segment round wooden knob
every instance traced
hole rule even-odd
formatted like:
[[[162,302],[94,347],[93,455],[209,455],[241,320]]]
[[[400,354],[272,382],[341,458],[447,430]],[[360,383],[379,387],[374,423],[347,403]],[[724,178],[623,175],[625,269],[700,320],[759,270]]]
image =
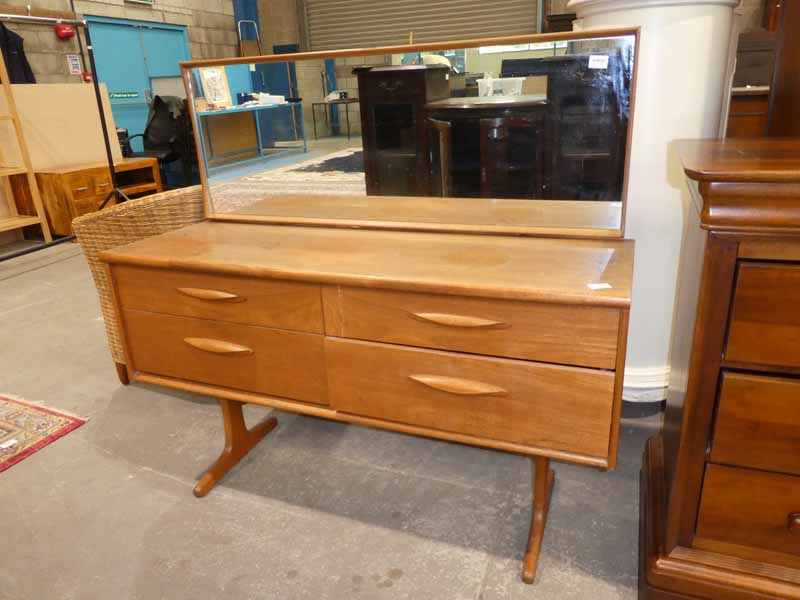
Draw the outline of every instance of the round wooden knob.
[[[793,534],[800,535],[800,512],[794,512],[789,514],[788,519],[788,526],[789,532]]]

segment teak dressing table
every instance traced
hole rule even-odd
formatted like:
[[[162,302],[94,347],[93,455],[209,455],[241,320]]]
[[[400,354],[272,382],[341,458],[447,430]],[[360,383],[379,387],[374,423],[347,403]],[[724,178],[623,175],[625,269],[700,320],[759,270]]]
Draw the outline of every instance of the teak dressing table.
[[[508,200],[295,194],[264,199],[235,215],[215,212],[210,197],[207,221],[104,252],[100,257],[108,264],[125,353],[126,378],[214,396],[221,402],[226,439],[225,450],[195,486],[195,495],[204,496],[255,444],[277,426],[273,417],[247,430],[241,411],[246,402],[318,417],[522,454],[532,458],[534,486],[529,541],[523,565],[523,580],[534,581],[554,480],[550,459],[612,470],[616,465],[633,262],[633,241],[623,239],[624,200],[580,204],[570,201]],[[568,34],[529,36],[531,42],[561,39]],[[269,62],[275,57],[247,57],[249,61]],[[374,49],[374,54],[387,54],[393,49]],[[191,75],[183,74],[191,94]],[[184,68],[211,63],[185,63]]]

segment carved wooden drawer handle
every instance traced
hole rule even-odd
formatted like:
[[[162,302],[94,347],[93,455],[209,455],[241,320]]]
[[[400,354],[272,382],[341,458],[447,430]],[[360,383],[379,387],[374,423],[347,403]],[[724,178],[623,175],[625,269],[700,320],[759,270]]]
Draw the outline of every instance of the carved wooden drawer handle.
[[[466,379],[434,375],[420,374],[418,375],[410,375],[409,378],[417,382],[440,391],[459,395],[478,396],[507,396],[507,391],[500,387],[490,384]]]
[[[190,346],[211,353],[227,355],[249,355],[253,354],[253,350],[245,346],[225,341],[208,338],[190,338],[184,338],[184,342]]]
[[[187,296],[198,299],[212,301],[243,302],[246,298],[234,294],[218,290],[197,288],[177,288],[178,292]]]
[[[447,326],[467,328],[505,328],[509,326],[507,323],[483,318],[454,314],[439,313],[412,313],[413,316],[421,320]]]
[[[788,515],[788,528],[789,532],[796,535],[800,535],[800,512],[793,512]]]

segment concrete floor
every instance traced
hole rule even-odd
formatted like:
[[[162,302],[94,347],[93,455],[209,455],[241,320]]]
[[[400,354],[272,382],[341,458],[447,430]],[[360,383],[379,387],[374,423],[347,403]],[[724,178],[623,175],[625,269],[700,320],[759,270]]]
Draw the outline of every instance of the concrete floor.
[[[135,384],[123,388],[118,382],[108,352],[91,277],[77,245],[66,244],[0,264],[0,394],[10,394],[91,419],[86,425],[0,474],[0,598],[5,600],[100,599],[423,599],[447,600],[636,598],[638,503],[638,475],[642,446],[658,425],[658,418],[624,421],[619,468],[611,473],[556,463],[557,478],[537,583],[531,587],[520,582],[521,561],[530,522],[530,461],[517,456],[275,412],[281,424],[205,499],[194,499],[191,490],[198,476],[214,459],[223,441],[219,409],[212,399]],[[247,416],[255,419],[269,411],[254,406]]]

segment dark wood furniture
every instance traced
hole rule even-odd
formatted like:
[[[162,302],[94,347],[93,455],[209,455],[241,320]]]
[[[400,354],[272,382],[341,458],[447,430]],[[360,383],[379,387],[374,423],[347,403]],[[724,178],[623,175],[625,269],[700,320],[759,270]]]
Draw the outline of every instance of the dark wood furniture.
[[[746,88],[735,88],[732,92],[726,133],[726,137],[733,138],[755,138],[764,136],[767,128],[770,92],[768,86],[764,87]]]
[[[36,172],[36,178],[43,200],[48,222],[53,233],[57,235],[70,235],[72,231],[71,223],[74,218],[98,210],[107,197],[112,188],[111,176],[108,166],[103,163],[85,163],[65,166]],[[147,157],[145,158],[125,158],[115,163],[115,171],[117,182],[120,188],[128,197],[133,198],[162,191],[162,182],[157,158]],[[33,208],[31,198],[23,178],[17,175],[11,178],[11,185],[15,189],[19,212],[26,215]],[[116,199],[112,196],[107,205],[115,205]]]
[[[501,77],[547,76],[547,95],[552,123],[552,147],[548,198],[617,201],[622,195],[632,83],[632,49],[607,49],[608,62],[605,68],[596,68],[590,64],[591,57],[605,54],[599,50],[592,53],[524,59],[506,59],[502,61]]]
[[[548,14],[545,18],[545,33],[572,31],[573,27],[573,23],[577,17],[576,13],[560,13],[558,14]]]
[[[644,600],[756,600],[800,598],[800,307],[800,140],[769,140],[684,141],[676,145],[694,192],[682,250],[678,299],[672,351],[671,380],[663,429],[646,446],[641,479],[640,598]]]
[[[365,174],[367,195],[427,195],[429,188],[428,133],[423,107],[429,102],[449,97],[450,93],[447,77],[450,69],[443,65],[399,65],[401,66],[358,67],[353,70],[358,79]]]
[[[343,107],[345,115],[347,135],[347,139],[351,140],[351,133],[349,109],[349,105],[359,103],[359,98],[342,98],[334,100],[326,100],[322,102],[318,102],[312,103],[312,120],[313,124],[314,138],[318,139],[317,131],[316,110],[317,106],[322,106],[324,110],[326,124],[330,126],[331,118],[331,111],[332,107],[339,106]]]
[[[780,4],[775,65],[770,102],[769,119],[767,127],[767,135],[771,137],[800,137],[800,69],[800,2],[784,0]]]
[[[432,128],[430,142],[431,195],[453,197],[523,198],[549,198],[546,176],[546,152],[550,145],[548,103],[543,95],[450,98],[425,104],[428,122]]]

